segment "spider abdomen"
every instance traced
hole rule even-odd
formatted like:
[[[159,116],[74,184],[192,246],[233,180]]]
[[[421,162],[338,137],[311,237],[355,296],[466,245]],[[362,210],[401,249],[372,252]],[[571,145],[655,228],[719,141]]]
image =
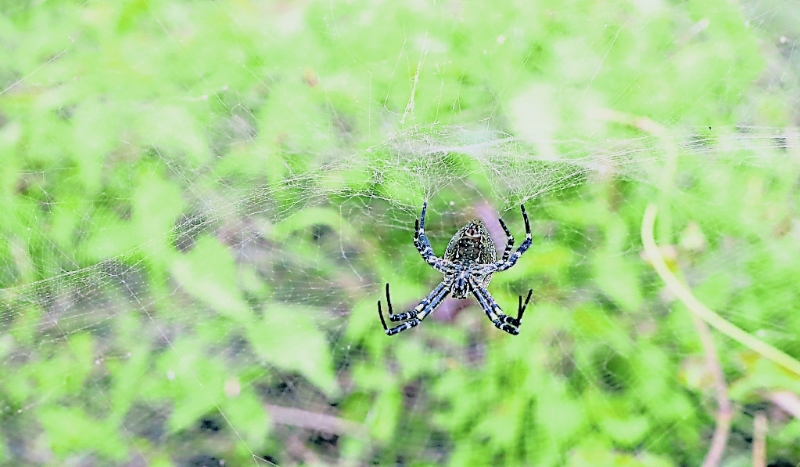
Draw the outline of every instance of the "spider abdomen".
[[[495,263],[497,255],[494,244],[484,224],[479,220],[473,220],[459,230],[451,239],[445,251],[444,258],[454,263],[460,263],[465,265],[469,265],[474,263],[483,264]]]

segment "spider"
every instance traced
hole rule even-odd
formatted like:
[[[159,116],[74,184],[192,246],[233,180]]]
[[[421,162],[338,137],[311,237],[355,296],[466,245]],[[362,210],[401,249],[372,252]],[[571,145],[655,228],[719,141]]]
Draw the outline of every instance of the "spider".
[[[385,291],[388,308],[389,321],[394,322],[405,321],[396,327],[388,328],[383,316],[380,299],[378,303],[378,313],[386,335],[391,336],[416,326],[436,309],[450,293],[456,299],[465,299],[471,293],[477,300],[479,304],[495,327],[513,335],[518,335],[523,314],[531,298],[532,289],[528,292],[525,302],[519,295],[517,318],[505,314],[487,290],[490,281],[494,273],[504,271],[512,267],[532,243],[530,224],[524,205],[520,205],[526,229],[526,239],[512,255],[514,238],[503,220],[499,221],[507,237],[507,243],[501,260],[497,261],[497,253],[493,242],[484,224],[479,220],[473,220],[459,230],[450,241],[442,258],[436,257],[424,230],[427,203],[424,202],[420,219],[415,221],[414,244],[422,257],[431,267],[444,274],[444,280],[411,311],[393,314],[388,282]]]

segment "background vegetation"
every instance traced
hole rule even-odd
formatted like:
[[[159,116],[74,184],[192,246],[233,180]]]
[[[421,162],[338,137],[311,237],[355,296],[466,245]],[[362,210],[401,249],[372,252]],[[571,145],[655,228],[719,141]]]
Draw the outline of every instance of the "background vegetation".
[[[642,250],[639,228],[649,202],[660,207],[656,236],[663,254],[705,304],[748,333],[796,357],[800,355],[798,204],[797,69],[798,10],[789,2],[571,0],[566,2],[442,2],[52,1],[0,1],[0,456],[3,465],[401,465],[672,466],[695,465],[799,465],[799,377],[697,322],[655,274]],[[508,311],[530,286],[535,294],[520,337],[497,332],[472,302],[448,302],[421,326],[391,339],[382,334],[374,305],[390,281],[397,308],[414,306],[439,280],[411,246],[412,224],[424,198],[429,200],[428,234],[440,255],[453,232],[474,215],[493,223],[500,209],[519,240],[524,229],[516,205],[525,201],[534,222],[535,245],[514,269],[495,277],[490,291]],[[729,419],[731,427],[722,456],[707,458],[714,432]],[[717,358],[702,341],[712,338]]]

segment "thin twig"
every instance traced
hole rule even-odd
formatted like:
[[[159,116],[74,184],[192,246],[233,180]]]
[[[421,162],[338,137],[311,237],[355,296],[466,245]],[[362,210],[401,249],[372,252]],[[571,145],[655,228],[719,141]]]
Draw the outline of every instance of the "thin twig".
[[[656,206],[651,204],[646,208],[641,230],[642,241],[649,260],[670,291],[685,304],[688,309],[718,331],[738,342],[769,360],[791,371],[800,376],[800,362],[794,358],[771,345],[754,337],[723,318],[700,302],[691,292],[668,268],[653,238],[653,228],[657,211]]]
[[[766,444],[767,422],[767,417],[763,411],[760,411],[755,414],[754,422],[753,449],[753,467],[766,467]]]
[[[271,417],[274,423],[330,433],[338,435],[357,435],[365,433],[364,427],[360,424],[333,416],[294,408],[266,404],[264,407]]]
[[[704,321],[692,313],[691,317],[700,337],[707,367],[713,378],[718,408],[716,416],[716,423],[711,446],[704,459],[702,467],[716,467],[721,461],[729,437],[733,412],[732,405],[728,395],[728,391],[723,372],[710,330]]]
[[[717,404],[716,422],[711,444],[702,464],[703,467],[716,467],[721,461],[729,437],[733,412],[724,375],[710,331],[706,323],[695,314],[691,314],[694,325],[700,338],[705,358],[706,366],[713,379]],[[660,138],[665,143],[666,159],[663,179],[661,205],[666,204],[666,200],[677,169],[677,161],[678,153],[672,141],[668,138],[669,133],[665,127],[647,117],[635,117],[606,109],[605,119],[632,126]],[[662,238],[667,238],[670,228],[670,223],[668,219],[666,224],[662,229]],[[651,239],[653,226],[649,228]],[[644,238],[644,225],[642,234]]]
[[[795,419],[800,420],[800,398],[796,393],[789,391],[774,391],[766,393],[765,398],[788,414],[792,415]]]

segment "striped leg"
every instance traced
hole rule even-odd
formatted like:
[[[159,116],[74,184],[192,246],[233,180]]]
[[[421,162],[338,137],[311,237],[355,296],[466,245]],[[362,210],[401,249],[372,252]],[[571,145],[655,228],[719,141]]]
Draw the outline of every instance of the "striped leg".
[[[390,336],[406,330],[416,326],[439,306],[444,299],[450,292],[449,286],[446,282],[442,282],[418,305],[412,311],[397,314],[393,314],[389,291],[389,284],[386,285],[386,294],[389,317],[391,322],[406,321],[401,324],[393,328],[388,328],[383,316],[381,302],[378,300],[378,310],[380,319],[386,334]]]
[[[470,279],[470,287],[473,294],[491,322],[499,329],[516,336],[519,332],[515,326],[505,322],[505,320],[500,317],[507,317],[502,312],[502,311],[486,290],[478,286],[473,279]]]
[[[510,231],[502,219],[498,219],[498,220],[505,233],[507,237],[507,242],[501,261],[503,262],[507,261],[512,250],[515,242],[514,238]]]
[[[525,302],[522,301],[522,296],[519,297],[517,317],[515,318],[505,314],[487,290],[479,286],[471,278],[470,283],[473,294],[476,298],[490,320],[497,328],[514,335],[518,334],[524,312],[530,300],[533,291],[529,289]]]
[[[435,255],[428,239],[424,231],[427,203],[425,202],[423,206],[420,219],[415,221],[415,225],[414,244],[422,257],[431,267],[445,274],[449,272],[449,262],[435,256]]]
[[[512,255],[508,256],[507,255],[511,248],[511,246],[507,245],[503,258],[499,261],[483,266],[481,270],[477,271],[480,275],[484,275],[507,270],[513,266],[522,255],[532,245],[532,237],[528,215],[527,214],[524,205],[521,205],[521,209],[526,229],[526,239]],[[509,242],[513,242],[513,237],[509,237]],[[505,226],[501,220],[501,225]]]

